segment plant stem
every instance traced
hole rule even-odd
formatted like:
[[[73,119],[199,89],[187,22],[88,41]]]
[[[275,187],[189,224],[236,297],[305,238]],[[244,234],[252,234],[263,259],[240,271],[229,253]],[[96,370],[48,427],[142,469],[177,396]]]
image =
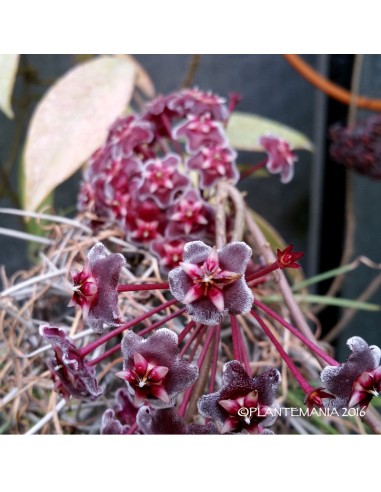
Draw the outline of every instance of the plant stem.
[[[201,328],[201,325],[197,325],[195,329],[190,337],[187,341],[184,346],[181,350],[179,354],[181,356],[183,356],[189,348],[193,341],[200,332]]]
[[[316,344],[311,341],[306,337],[298,330],[275,312],[268,307],[257,299],[254,300],[254,305],[258,307],[265,312],[293,334],[303,342],[307,346],[329,365],[336,366],[340,365],[336,360],[332,358],[321,349]]]
[[[214,330],[215,326],[213,327],[209,327],[205,342],[202,349],[199,357],[197,363],[200,372],[204,362],[210,345],[214,336]],[[183,400],[181,404],[178,412],[180,416],[184,416],[186,408],[192,394],[194,388],[198,381],[194,385],[185,392]]]
[[[313,390],[312,386],[306,381],[293,362],[271,331],[260,317],[255,311],[251,311],[252,314],[261,327],[273,344],[287,365],[289,369],[294,376],[305,393],[307,395]]]
[[[106,334],[84,347],[79,351],[81,356],[86,356],[98,347],[128,329],[136,325],[151,316],[171,306],[177,302],[176,298],[166,302],[127,323],[123,324],[112,331]]]
[[[286,304],[295,323],[301,332],[309,338],[313,340],[315,337],[304,317],[302,312],[294,297],[285,275],[282,270],[279,270],[279,278],[278,283],[281,294],[285,303]],[[269,245],[260,229],[252,218],[249,210],[246,211],[246,220],[247,226],[257,244],[258,248],[265,258],[268,263],[273,263],[276,259],[274,254],[270,248]]]
[[[159,290],[160,289],[169,289],[169,283],[167,282],[162,282],[164,283],[143,284],[135,285],[131,284],[125,285],[124,284],[118,285],[117,290],[120,293],[124,292],[137,291]]]
[[[182,88],[186,88],[190,87],[193,83],[194,78],[200,63],[202,54],[192,54],[189,62],[188,69],[185,75],[184,79],[182,83]]]
[[[90,366],[94,366],[116,352],[121,349],[121,343],[118,343],[118,344],[114,346],[96,358],[95,358],[88,362],[89,367]]]
[[[240,349],[239,336],[238,331],[239,329],[237,320],[235,316],[230,316],[231,324],[232,341],[233,347],[233,353],[234,359],[240,362],[242,361],[241,353]]]
[[[178,337],[178,344],[179,344],[183,341],[185,337],[193,328],[196,324],[192,319],[181,332]],[[184,309],[186,309],[185,307]]]
[[[279,269],[279,265],[278,261],[276,261],[271,264],[265,267],[250,275],[245,279],[248,284],[252,281],[262,277]]]
[[[186,308],[185,307],[172,313],[168,315],[149,326],[143,329],[142,331],[138,332],[138,336],[142,336],[148,333],[161,326],[168,321],[169,321],[179,316],[185,312]]]
[[[218,327],[216,330],[215,336],[214,349],[213,358],[211,366],[211,372],[208,391],[210,393],[214,392],[215,382],[217,370],[218,359],[220,343],[221,325],[218,325]]]
[[[267,158],[255,165],[249,167],[249,169],[246,169],[244,172],[240,173],[240,182],[250,176],[258,170],[261,169],[267,165],[268,160]]]
[[[222,248],[226,243],[226,215],[225,211],[226,191],[222,181],[217,184],[217,193],[216,198],[217,202],[216,207],[216,215],[215,219],[216,225],[216,243],[217,249]]]

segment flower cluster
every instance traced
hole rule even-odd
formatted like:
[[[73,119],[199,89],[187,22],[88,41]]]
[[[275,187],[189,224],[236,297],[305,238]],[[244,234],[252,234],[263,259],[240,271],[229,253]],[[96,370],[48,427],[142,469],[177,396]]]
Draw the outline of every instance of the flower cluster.
[[[175,297],[125,323],[120,320],[114,329],[79,349],[68,339],[64,329],[46,326],[41,326],[41,336],[52,345],[55,355],[48,363],[57,390],[67,399],[71,397],[94,400],[102,394],[102,389],[98,387],[95,366],[114,353],[121,351],[123,358],[123,367],[113,375],[125,381],[126,387],[118,390],[115,403],[103,415],[101,433],[108,434],[154,433],[200,434],[221,433],[257,433],[268,434],[277,417],[276,393],[281,380],[279,371],[271,366],[253,376],[243,331],[238,316],[247,315],[251,319],[253,330],[256,326],[268,337],[304,392],[309,411],[314,407],[343,409],[355,406],[365,408],[381,389],[380,348],[368,345],[361,337],[352,337],[347,343],[353,352],[346,363],[340,364],[270,308],[253,296],[251,285],[263,277],[265,283],[269,281],[269,273],[287,268],[301,268],[297,261],[303,253],[293,251],[292,244],[277,252],[277,258],[273,263],[248,273],[247,267],[252,255],[251,249],[245,242],[233,242],[219,249],[207,245],[200,241],[191,241],[183,247],[180,265],[169,270],[169,283],[135,286],[118,284],[120,269],[124,262],[118,253],[107,254],[101,243],[97,243],[90,251],[83,270],[73,275],[74,293],[72,301],[81,307],[87,318],[98,317],[101,324],[115,325],[115,316],[109,314],[118,312],[117,300],[119,292],[155,289],[167,289]],[[279,324],[293,334],[327,365],[321,373],[322,387],[314,387],[308,382],[267,324],[269,320]],[[224,360],[221,381],[215,390],[220,355],[222,327],[229,318],[234,360]],[[176,302],[183,306],[136,333],[131,329],[165,309],[175,307]],[[86,358],[90,353],[123,333],[123,339],[94,359]],[[191,320],[177,331],[162,326],[170,320],[179,319],[185,311]],[[207,374],[208,390],[199,385],[199,376]],[[191,407],[198,409],[197,421],[189,422]],[[95,332],[100,327],[95,323]],[[261,311],[267,319],[259,315]]]
[[[237,99],[232,99],[228,107],[224,99],[212,93],[193,88],[179,91],[166,96],[160,96],[148,104],[142,112],[119,118],[111,127],[106,141],[89,159],[84,174],[78,199],[78,209],[85,213],[94,228],[116,226],[120,228],[128,240],[140,247],[147,248],[158,258],[162,272],[166,273],[180,262],[178,251],[188,240],[197,239],[213,245],[215,235],[215,209],[211,205],[216,194],[216,185],[222,180],[234,185],[240,178],[236,163],[237,154],[227,141],[226,126]],[[264,135],[260,141],[269,158],[258,167],[266,166],[270,173],[280,174],[282,183],[288,183],[293,176],[296,157],[287,141],[272,135]],[[232,211],[227,210],[226,224],[228,237],[233,215]]]
[[[179,260],[177,249],[194,237],[212,244],[214,236],[214,209],[208,203],[208,197],[214,194],[211,188],[222,178],[234,184],[238,181],[239,175],[236,165],[237,154],[228,144],[225,132],[225,125],[230,114],[224,99],[214,94],[196,89],[185,89],[167,96],[161,96],[149,103],[141,114],[135,114],[120,118],[110,129],[108,137],[103,146],[94,153],[87,164],[78,200],[79,210],[87,213],[94,228],[104,224],[118,225],[130,241],[141,247],[149,248],[158,258],[164,272],[177,265]]]
[[[381,179],[381,118],[378,114],[370,117],[359,123],[353,128],[347,127],[337,124],[331,127],[329,136],[332,142],[330,148],[330,152],[332,159],[350,169],[374,179]]]
[[[380,348],[367,344],[361,337],[353,337],[347,342],[353,352],[346,363],[340,364],[306,335],[279,314],[283,309],[271,308],[261,300],[264,292],[272,291],[285,269],[299,269],[302,252],[294,251],[292,244],[278,249],[271,262],[255,261],[252,249],[245,241],[249,236],[236,218],[239,213],[241,222],[249,227],[249,222],[232,187],[240,178],[236,165],[237,154],[228,144],[225,129],[237,99],[231,99],[229,106],[217,95],[195,89],[185,89],[149,102],[141,113],[120,118],[110,129],[105,144],[94,153],[87,164],[79,198],[79,206],[94,228],[118,225],[130,243],[150,250],[159,260],[162,271],[169,276],[167,282],[120,285],[120,275],[127,262],[121,253],[111,253],[99,242],[92,247],[82,270],[74,273],[71,305],[79,306],[87,323],[99,337],[77,348],[64,329],[43,325],[40,334],[53,347],[54,357],[48,361],[55,387],[64,397],[94,400],[102,396],[109,398],[108,389],[118,387],[115,397],[103,414],[101,428],[103,434],[221,434],[230,433],[270,434],[277,417],[277,393],[281,380],[279,367],[264,367],[252,354],[264,340],[276,354],[273,360],[282,360],[303,392],[308,409],[366,407],[381,390]],[[278,136],[266,135],[259,140],[268,157],[254,168],[266,167],[270,173],[279,174],[283,184],[292,180],[296,157],[288,143]],[[289,331],[305,349],[311,351],[321,372],[322,387],[315,384],[280,341],[283,329]],[[98,387],[96,367],[118,354],[122,357],[112,361],[104,388]],[[127,306],[133,292],[144,291],[145,305],[134,304],[140,313],[134,316]],[[123,309],[119,309],[119,294],[131,293],[124,297]],[[219,190],[232,192],[224,202]],[[149,292],[163,290],[157,297]],[[315,366],[315,382],[319,373]]]

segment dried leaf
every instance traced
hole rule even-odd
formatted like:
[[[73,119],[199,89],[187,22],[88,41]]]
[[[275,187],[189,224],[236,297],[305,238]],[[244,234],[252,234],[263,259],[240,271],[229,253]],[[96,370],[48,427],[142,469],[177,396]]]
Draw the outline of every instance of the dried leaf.
[[[250,151],[263,151],[263,147],[259,143],[260,137],[266,134],[271,134],[283,138],[291,145],[293,149],[301,149],[313,151],[313,144],[305,135],[287,126],[263,117],[247,113],[239,112],[234,112],[231,117],[228,124],[227,132],[229,140],[233,147],[239,150]]]
[[[24,157],[24,186],[23,193],[24,209],[34,210],[53,189],[73,174],[82,164],[105,140],[108,128],[126,107],[131,99],[136,73],[133,63],[125,59],[108,56],[103,56],[79,65],[69,71],[54,84],[45,95],[35,110],[28,132]]]
[[[18,65],[19,59],[19,55],[9,54],[1,54],[0,57],[0,109],[5,113],[8,118],[13,118],[14,114],[11,105],[11,101]]]

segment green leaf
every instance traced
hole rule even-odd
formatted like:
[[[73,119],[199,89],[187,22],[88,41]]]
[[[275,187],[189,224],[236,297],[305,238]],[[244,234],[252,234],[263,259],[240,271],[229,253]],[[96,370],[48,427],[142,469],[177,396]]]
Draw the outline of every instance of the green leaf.
[[[265,167],[264,168],[258,169],[254,171],[251,175],[246,177],[251,179],[264,178],[268,178],[272,176]],[[244,164],[238,166],[240,172],[242,173],[248,170],[248,169],[253,166],[245,165]]]
[[[368,311],[381,311],[381,306],[377,304],[370,303],[364,302],[348,299],[331,297],[327,296],[313,295],[301,295],[297,294],[293,297],[299,302],[306,302],[315,304],[319,304],[336,306],[346,308],[363,310]],[[283,298],[279,295],[269,295],[271,296],[266,296],[261,299],[264,302],[280,302]]]
[[[108,128],[125,109],[131,98],[136,78],[136,71],[133,64],[128,59],[110,56],[101,56],[90,61],[77,65],[54,83],[38,105],[33,115],[28,131],[24,156],[24,171],[23,203],[25,209],[34,211],[56,186],[60,184],[72,175],[106,139]]]
[[[239,150],[250,151],[264,151],[263,147],[259,143],[260,137],[266,134],[272,134],[284,139],[295,149],[300,149],[313,151],[314,147],[311,141],[304,135],[300,132],[278,122],[252,114],[240,112],[234,112],[228,121],[227,134],[230,142],[233,147]]]
[[[358,265],[351,263],[325,272],[309,278],[301,282],[294,284],[292,288],[293,291],[300,290],[304,288],[319,282],[347,273],[354,270]]]
[[[5,113],[8,118],[12,119],[14,115],[11,104],[12,95],[18,66],[19,59],[19,55],[9,54],[2,54],[0,57],[0,109]]]

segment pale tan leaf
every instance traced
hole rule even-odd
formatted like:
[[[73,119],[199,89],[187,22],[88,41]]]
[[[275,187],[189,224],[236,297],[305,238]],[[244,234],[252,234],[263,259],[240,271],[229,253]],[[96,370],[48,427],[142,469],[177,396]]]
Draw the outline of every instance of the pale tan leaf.
[[[19,55],[11,54],[0,54],[0,109],[5,113],[8,118],[13,118],[14,115],[11,104],[11,100],[18,66],[19,59]]]
[[[227,132],[229,140],[232,146],[237,149],[247,151],[262,151],[263,149],[259,143],[260,137],[267,134],[271,134],[283,138],[290,144],[293,149],[301,149],[313,151],[313,145],[309,139],[300,132],[280,123],[252,114],[240,112],[234,112],[231,117],[228,124]]]
[[[45,95],[35,110],[28,132],[24,157],[24,209],[35,210],[45,197],[57,186],[73,174],[81,165],[105,140],[108,128],[127,106],[131,98],[136,77],[136,72],[132,63],[127,60],[110,56],[102,56],[87,62],[77,65],[56,82]]]

